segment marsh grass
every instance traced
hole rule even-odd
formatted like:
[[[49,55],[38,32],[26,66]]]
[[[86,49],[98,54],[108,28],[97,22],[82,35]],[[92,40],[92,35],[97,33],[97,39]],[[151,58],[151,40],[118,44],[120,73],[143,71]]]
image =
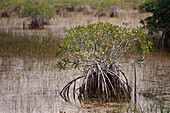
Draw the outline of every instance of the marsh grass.
[[[134,111],[134,113],[170,113],[170,107],[165,104],[166,99],[162,97],[164,95],[163,91],[164,93],[164,90],[162,86],[160,84],[158,88],[156,88],[156,92],[154,94],[147,92],[149,93],[143,93],[143,97],[144,97],[148,100],[153,100],[154,102],[154,103],[147,103],[147,107],[142,107],[141,103],[139,103],[136,105],[131,106],[130,109],[130,111]],[[127,108],[127,111],[129,111],[129,108]],[[128,105],[130,106],[130,104]],[[156,101],[156,104],[155,102]]]
[[[43,58],[54,58],[55,54],[56,50],[57,52],[57,47],[58,41],[55,39],[49,36],[47,37],[35,36],[37,35],[31,36],[17,36],[17,34],[14,35],[9,33],[8,34],[1,32],[0,33],[0,57],[6,57],[17,56],[28,57]]]
[[[157,61],[158,59],[164,61],[162,62],[166,62],[166,61],[170,60],[170,52],[169,52],[165,50],[159,50],[155,48],[153,50],[152,48],[152,53],[147,55],[146,56],[146,60],[151,61],[151,60],[154,61],[154,60]]]
[[[121,103],[119,109],[118,107],[118,112],[116,113],[170,113],[170,108],[169,107],[167,108],[165,107],[163,101],[162,103],[156,104],[150,104],[146,107],[145,108],[141,106],[142,105],[138,103],[137,105],[129,103],[125,106],[121,106],[123,105]]]

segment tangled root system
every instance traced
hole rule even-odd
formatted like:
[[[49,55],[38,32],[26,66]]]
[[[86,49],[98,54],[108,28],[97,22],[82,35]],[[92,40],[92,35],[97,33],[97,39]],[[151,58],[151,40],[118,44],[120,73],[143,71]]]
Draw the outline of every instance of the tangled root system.
[[[44,27],[44,25],[49,25],[50,24],[49,21],[42,18],[33,18],[31,21],[31,22],[29,26],[30,29],[43,29]]]
[[[131,97],[131,88],[128,83],[128,81],[125,75],[120,69],[118,66],[114,65],[109,66],[109,69],[101,67],[99,64],[97,64],[91,68],[88,68],[86,71],[84,76],[78,77],[71,81],[64,87],[60,93],[60,94],[65,101],[69,101],[70,103],[70,95],[71,91],[70,90],[70,86],[73,85],[73,91],[72,95],[75,101],[76,89],[76,84],[77,80],[82,79],[83,79],[81,86],[77,88],[78,89],[78,98],[81,102],[85,100],[97,99],[101,99],[107,101],[114,101],[118,102],[123,101],[129,101]]]

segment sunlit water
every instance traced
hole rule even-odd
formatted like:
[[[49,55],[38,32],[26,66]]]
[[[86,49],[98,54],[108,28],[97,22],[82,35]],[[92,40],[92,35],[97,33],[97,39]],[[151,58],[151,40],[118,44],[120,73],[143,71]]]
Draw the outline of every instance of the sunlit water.
[[[77,70],[71,69],[59,71],[56,66],[57,59],[48,59],[38,60],[34,58],[18,57],[1,57],[0,60],[0,113],[65,113],[84,113],[88,112],[105,113],[116,112],[120,107],[120,103],[104,103],[106,104],[93,103],[85,105],[80,105],[78,101],[72,103],[68,103],[63,100],[59,94],[62,88],[71,80],[82,74]],[[145,63],[141,65],[137,65],[137,106],[144,110],[148,108],[152,105],[158,108],[157,112],[160,112],[160,103],[164,103],[164,111],[167,111],[167,109],[170,105],[170,58],[162,56],[158,54],[156,55],[152,55],[146,59]],[[22,30],[22,22],[28,19],[19,19],[18,17],[5,19],[0,19],[0,30],[4,32],[16,33],[22,35],[30,35],[34,34],[41,35],[53,35],[54,37],[63,36],[64,29],[68,29],[71,27],[78,25],[85,25],[96,22],[101,21],[106,22],[110,22],[117,25],[121,25],[123,23],[127,23],[126,26],[129,27],[133,27],[140,26],[139,21],[144,18],[150,14],[139,13],[135,11],[122,14],[118,17],[113,18],[97,17],[92,17],[88,15],[83,15],[80,13],[71,14],[69,17],[65,18],[57,16],[51,21],[52,25],[46,26],[44,30]],[[122,65],[122,69],[126,74],[128,78],[130,86],[134,89],[134,69],[133,65]],[[134,90],[132,92],[132,98],[130,102],[132,106],[134,102]],[[124,112],[128,109],[128,103],[123,104]],[[131,113],[134,108],[135,107],[131,106],[129,112]],[[153,110],[152,112],[154,113],[157,111]]]

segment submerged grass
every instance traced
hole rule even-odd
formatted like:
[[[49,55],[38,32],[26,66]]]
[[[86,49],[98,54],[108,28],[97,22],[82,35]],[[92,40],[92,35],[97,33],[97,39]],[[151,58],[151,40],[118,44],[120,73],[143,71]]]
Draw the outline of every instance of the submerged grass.
[[[0,33],[0,57],[11,57],[11,56],[34,57],[39,59],[46,58],[54,58],[55,53],[57,50],[58,41],[55,39],[49,36],[48,37],[34,36],[19,36],[15,34],[16,35],[10,34],[8,32],[8,34],[1,32]]]
[[[124,107],[123,107],[121,103],[120,106],[118,109],[117,113],[170,113],[170,107],[167,108],[165,107],[163,101],[162,103],[156,104],[151,104],[151,103],[146,107],[142,107],[142,105],[138,103],[137,105],[129,103]]]

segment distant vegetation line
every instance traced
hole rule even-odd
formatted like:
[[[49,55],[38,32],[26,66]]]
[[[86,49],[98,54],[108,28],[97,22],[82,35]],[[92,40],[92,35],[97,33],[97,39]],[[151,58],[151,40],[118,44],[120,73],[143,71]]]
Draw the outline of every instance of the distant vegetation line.
[[[55,14],[57,14],[61,16],[69,16],[69,12],[82,12],[85,14],[89,14],[93,16],[95,16],[102,17],[100,16],[114,17],[118,16],[118,10],[122,8],[127,8],[127,5],[125,4],[129,3],[131,4],[130,6],[134,8],[137,7],[140,2],[145,0],[47,0],[4,0],[0,2],[0,9],[1,17],[9,17],[14,13],[18,15],[22,18],[25,17],[30,17],[31,19],[29,26],[30,29],[43,29],[45,24],[50,24],[49,21],[50,19],[54,17]],[[25,22],[24,24],[23,22],[23,30],[24,28]]]
[[[108,4],[109,6],[110,4],[107,3],[122,3],[131,2],[137,4],[139,4],[145,1],[146,0],[1,0],[2,5],[4,3],[10,3],[8,2],[18,4],[25,2],[31,1],[39,3],[51,3],[49,4],[54,3],[67,3],[71,5],[85,5],[83,4],[88,5],[95,5],[101,3],[106,3],[102,5]]]
[[[21,9],[23,4],[26,2],[36,2],[34,3],[39,4],[50,5],[50,7],[66,7],[68,8],[88,5],[88,6],[98,9],[102,9],[100,8],[105,9],[106,7],[106,9],[112,6],[113,5],[117,6],[118,7],[125,8],[126,6],[125,4],[130,2],[136,6],[144,2],[146,0],[47,0],[49,1],[45,0],[2,0],[0,3],[0,8],[3,9],[13,9],[11,8],[17,9]]]

